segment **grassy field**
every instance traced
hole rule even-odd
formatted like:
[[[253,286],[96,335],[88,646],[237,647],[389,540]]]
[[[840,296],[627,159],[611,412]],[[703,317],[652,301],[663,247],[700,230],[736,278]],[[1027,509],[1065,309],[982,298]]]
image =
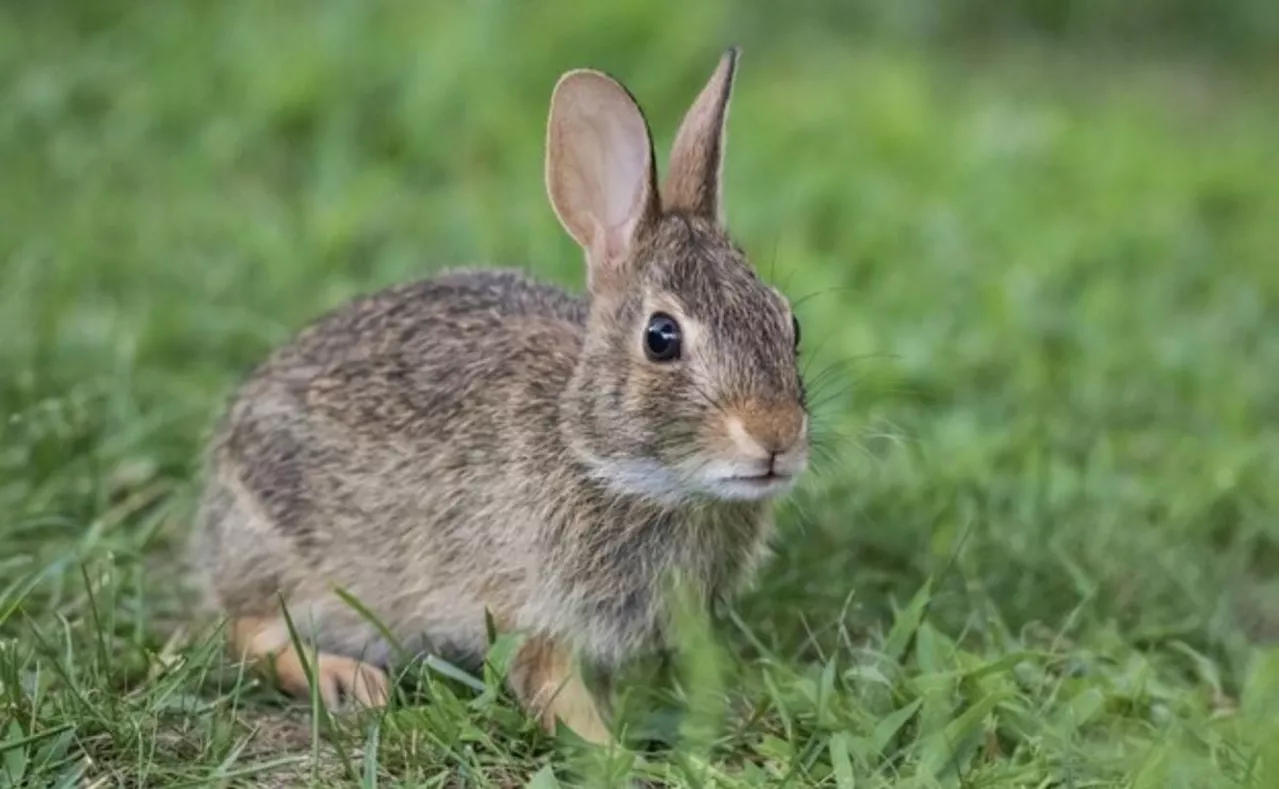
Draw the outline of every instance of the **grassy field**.
[[[673,680],[636,697],[637,723],[658,745],[625,767],[662,785],[700,787],[1273,787],[1277,785],[1277,134],[1274,78],[1210,61],[1013,47],[960,50],[847,40],[839,28],[754,3],[735,15],[714,4],[482,3],[3,4],[0,22],[0,786],[571,786],[588,772],[521,717],[495,675],[455,678],[426,667],[385,716],[326,719],[244,674],[183,618],[186,584],[175,557],[190,518],[199,445],[239,376],[309,319],[348,296],[463,261],[518,265],[578,288],[581,258],[552,216],[541,185],[542,138],[550,89],[561,70],[590,64],[619,74],[647,107],[661,149],[726,42],[744,45],[726,169],[729,222],[762,271],[797,301],[823,453],[802,491],[785,505],[777,557],[756,589],[708,633],[695,629]]]

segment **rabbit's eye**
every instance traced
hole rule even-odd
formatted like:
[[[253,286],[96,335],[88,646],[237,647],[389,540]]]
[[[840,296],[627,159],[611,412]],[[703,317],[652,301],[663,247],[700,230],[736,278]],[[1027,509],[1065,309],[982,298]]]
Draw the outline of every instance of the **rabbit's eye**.
[[[798,352],[801,341],[801,328],[797,318],[793,315],[792,317],[794,345]]]
[[[646,328],[644,343],[647,358],[651,361],[658,362],[665,362],[675,360],[680,356],[681,346],[681,333],[679,325],[674,318],[664,313],[659,312],[652,315]]]

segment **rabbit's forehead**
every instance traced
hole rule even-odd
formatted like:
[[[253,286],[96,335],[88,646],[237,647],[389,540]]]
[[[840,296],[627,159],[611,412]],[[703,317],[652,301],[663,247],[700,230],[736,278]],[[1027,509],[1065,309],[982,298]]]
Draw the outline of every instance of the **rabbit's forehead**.
[[[734,250],[703,250],[694,253],[672,258],[655,267],[655,276],[650,284],[649,295],[652,302],[666,302],[688,318],[703,324],[709,331],[721,336],[745,333],[757,339],[761,330],[768,328],[775,334],[779,328],[786,330],[790,324],[790,309],[785,299],[777,290],[760,280],[741,254]]]

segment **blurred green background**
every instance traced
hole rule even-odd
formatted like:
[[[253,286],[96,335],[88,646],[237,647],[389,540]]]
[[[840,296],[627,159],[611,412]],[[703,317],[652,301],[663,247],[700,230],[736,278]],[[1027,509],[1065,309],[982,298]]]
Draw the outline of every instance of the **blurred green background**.
[[[46,785],[87,775],[108,785],[164,785],[235,775],[248,784],[519,785],[553,763],[551,741],[526,725],[505,697],[432,680],[424,703],[402,705],[370,731],[340,727],[319,738],[268,690],[228,674],[215,649],[169,640],[181,618],[182,578],[174,559],[189,517],[201,441],[238,378],[309,319],[354,294],[460,263],[516,265],[573,288],[581,285],[580,255],[557,224],[542,192],[542,145],[549,91],[562,70],[589,65],[618,75],[646,107],[662,160],[678,120],[727,44],[744,47],[730,124],[726,184],[730,226],[763,273],[798,303],[821,452],[806,488],[785,507],[777,559],[723,627],[731,691],[714,738],[688,756],[645,767],[670,785],[819,786],[1276,786],[1277,361],[1276,5],[1252,0],[784,2],[249,2],[0,4],[0,637],[0,785]],[[355,767],[337,755],[345,742],[360,750]]]

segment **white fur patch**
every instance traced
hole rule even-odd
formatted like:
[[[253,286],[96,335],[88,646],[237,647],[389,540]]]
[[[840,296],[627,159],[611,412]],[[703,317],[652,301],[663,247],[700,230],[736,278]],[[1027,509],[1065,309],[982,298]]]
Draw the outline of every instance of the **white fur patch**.
[[[644,497],[665,504],[676,504],[688,498],[690,491],[688,483],[677,473],[657,461],[642,459],[630,460],[602,460],[595,463],[593,475],[621,492]]]

